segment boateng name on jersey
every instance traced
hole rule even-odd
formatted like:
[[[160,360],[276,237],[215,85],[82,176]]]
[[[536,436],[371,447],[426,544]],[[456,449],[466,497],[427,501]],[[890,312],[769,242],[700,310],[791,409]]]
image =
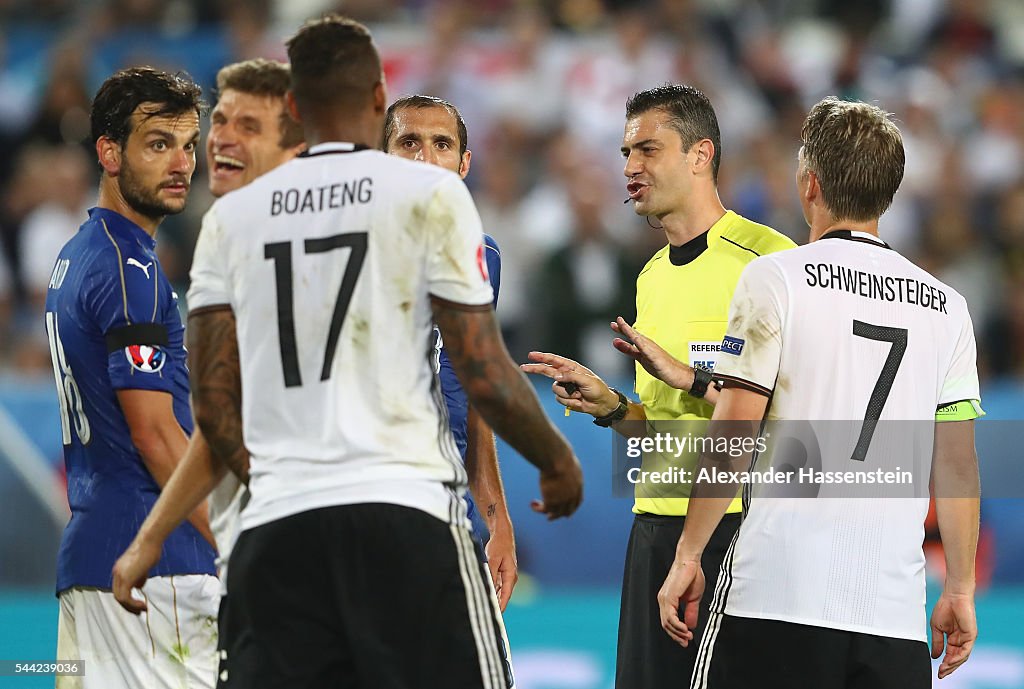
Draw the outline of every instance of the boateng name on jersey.
[[[468,478],[445,418],[444,401],[434,376],[432,297],[469,310],[492,309],[493,292],[480,261],[484,239],[479,216],[464,183],[452,172],[345,143],[316,144],[308,152],[219,199],[207,214],[196,246],[188,298],[190,310],[229,306],[235,315],[242,380],[242,416],[245,445],[251,454],[250,502],[241,516],[244,530],[309,509],[377,501],[420,509],[451,524],[463,524],[467,515],[460,499]]]
[[[311,213],[340,208],[358,203],[363,204],[369,203],[373,196],[373,179],[369,177],[362,178],[304,189],[291,188],[283,190],[274,190],[271,195],[270,215]]]

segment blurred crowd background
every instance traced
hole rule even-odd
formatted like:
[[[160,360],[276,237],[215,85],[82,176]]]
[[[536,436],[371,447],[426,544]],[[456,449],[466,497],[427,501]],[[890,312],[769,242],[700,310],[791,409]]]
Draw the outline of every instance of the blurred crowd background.
[[[474,160],[468,180],[487,229],[502,247],[504,267],[498,313],[514,357],[538,347],[570,355],[609,375],[629,373],[627,363],[610,346],[609,317],[633,314],[634,276],[665,238],[626,206],[620,145],[625,100],[637,90],[676,80],[703,88],[716,107],[724,135],[720,192],[726,206],[804,242],[807,236],[792,182],[800,125],[809,106],[827,93],[868,100],[895,114],[907,148],[907,176],[880,230],[892,245],[965,294],[972,309],[985,381],[1024,377],[1024,3],[1016,0],[490,0],[432,2],[420,0],[0,0],[0,373],[45,376],[50,367],[40,310],[55,255],[95,201],[98,169],[87,123],[91,95],[116,68],[140,63],[187,71],[203,84],[211,103],[213,76],[227,62],[258,56],[284,58],[283,40],[308,16],[335,9],[369,23],[383,52],[391,97],[423,92],[448,98],[463,110]],[[210,203],[201,162],[186,213],[166,220],[158,235],[163,267],[183,295],[199,219]]]

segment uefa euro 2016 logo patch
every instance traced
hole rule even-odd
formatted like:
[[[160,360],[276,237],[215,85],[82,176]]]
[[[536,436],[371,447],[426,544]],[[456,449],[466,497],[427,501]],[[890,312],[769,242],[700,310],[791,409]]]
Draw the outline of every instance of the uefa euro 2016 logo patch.
[[[486,248],[484,243],[481,243],[478,248],[476,258],[477,262],[477,266],[484,282],[490,282],[486,259]]]
[[[158,346],[152,345],[129,345],[124,350],[127,359],[134,369],[146,373],[155,373],[161,370],[166,360],[167,356],[165,352]]]

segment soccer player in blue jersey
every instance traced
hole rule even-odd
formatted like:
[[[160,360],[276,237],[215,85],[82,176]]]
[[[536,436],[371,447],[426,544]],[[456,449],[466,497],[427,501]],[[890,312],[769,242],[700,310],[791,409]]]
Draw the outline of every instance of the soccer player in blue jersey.
[[[57,589],[60,605],[57,658],[86,660],[86,676],[58,678],[57,687],[110,688],[212,687],[216,668],[216,610],[218,597],[213,540],[204,506],[171,534],[142,592],[148,602],[148,614],[138,618],[120,609],[111,592],[113,563],[133,538],[186,449],[193,428],[182,326],[174,293],[157,260],[155,234],[163,217],[184,210],[195,165],[202,103],[199,88],[187,78],[145,68],[118,71],[103,84],[92,103],[91,126],[102,174],[98,202],[79,231],[61,250],[49,284],[45,318],[60,406],[71,519],[63,535],[58,558]]]
[[[467,468],[472,496],[467,496],[468,512],[478,534],[484,523],[490,536],[484,549],[502,612],[507,605],[518,577],[513,529],[508,513],[499,470],[493,433],[486,423],[470,405],[450,363],[439,330],[435,328],[435,370],[439,375],[448,411],[449,425]],[[464,179],[469,172],[472,154],[468,147],[468,135],[462,115],[452,103],[433,96],[415,95],[401,98],[390,105],[385,118],[383,149],[388,153],[449,169]],[[496,306],[500,282],[501,260],[497,242],[485,233],[485,258]]]
[[[435,371],[439,377],[446,404],[450,428],[466,467],[469,478],[470,495],[466,496],[468,515],[474,523],[474,535],[480,535],[485,524],[489,537],[482,553],[489,570],[500,610],[504,612],[518,578],[513,528],[509,516],[499,469],[493,431],[471,406],[450,362],[440,331],[434,327]],[[401,98],[390,105],[385,118],[383,148],[385,152],[449,169],[464,179],[469,172],[472,154],[468,147],[468,133],[461,113],[452,103],[433,96],[415,95]],[[484,234],[484,259],[496,306],[500,282],[501,259],[497,243],[490,235]],[[499,617],[504,648],[505,680],[510,689],[515,686],[508,641],[503,620]],[[477,503],[485,507],[483,515]]]
[[[285,96],[290,86],[290,71],[288,65],[272,60],[257,58],[227,65],[218,72],[216,81],[218,100],[211,113],[211,126],[207,140],[206,153],[210,193],[217,198],[238,189],[293,157],[305,148],[301,127],[286,111]],[[212,462],[210,446],[198,427],[191,438],[188,451],[128,550],[114,567],[114,595],[127,611],[137,614],[146,609],[145,601],[132,596],[132,587],[140,585],[159,556],[164,538],[186,517],[192,490],[216,485],[209,499],[211,527],[217,543],[222,594],[226,594],[227,565],[239,528],[241,507],[248,501],[249,493],[238,478],[224,465]],[[222,644],[234,633],[228,616],[226,595],[222,595],[218,623],[219,639]]]

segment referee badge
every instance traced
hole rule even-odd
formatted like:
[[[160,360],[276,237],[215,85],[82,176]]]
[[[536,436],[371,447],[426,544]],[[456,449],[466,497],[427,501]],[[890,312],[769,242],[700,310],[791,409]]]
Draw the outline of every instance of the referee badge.
[[[159,346],[153,345],[128,345],[124,350],[127,359],[134,369],[146,373],[156,373],[161,370],[166,360],[167,355]]]

